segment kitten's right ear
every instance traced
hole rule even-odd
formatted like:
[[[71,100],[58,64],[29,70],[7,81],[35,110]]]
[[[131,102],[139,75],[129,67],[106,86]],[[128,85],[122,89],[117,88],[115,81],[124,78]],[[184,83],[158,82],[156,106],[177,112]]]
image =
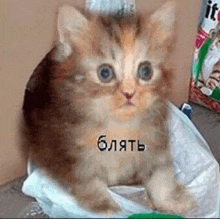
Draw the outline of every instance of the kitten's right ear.
[[[58,14],[58,32],[59,42],[62,46],[62,52],[61,50],[62,56],[67,57],[71,55],[73,51],[72,50],[72,43],[76,44],[82,44],[82,42],[87,40],[85,39],[87,35],[88,29],[88,21],[86,17],[77,10],[74,8],[70,6],[64,5],[59,9]]]

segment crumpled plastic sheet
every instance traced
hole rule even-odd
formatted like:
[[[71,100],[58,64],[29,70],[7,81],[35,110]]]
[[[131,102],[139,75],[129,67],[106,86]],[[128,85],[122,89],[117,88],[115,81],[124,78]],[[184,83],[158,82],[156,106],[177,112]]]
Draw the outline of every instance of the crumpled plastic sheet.
[[[190,119],[176,107],[172,103],[167,102],[169,109],[169,118],[167,124],[169,129],[171,149],[174,159],[174,166],[176,179],[184,184],[185,184],[197,201],[198,207],[190,212],[187,217],[219,218],[219,166],[212,154],[209,147],[204,139],[192,123]],[[22,190],[25,194],[36,198],[43,210],[49,217],[70,218],[100,218],[105,217],[105,215],[95,214],[78,205],[74,197],[69,194],[54,181],[46,176],[42,171],[30,162],[28,163],[28,171],[29,175],[23,185]],[[122,211],[113,217],[125,218],[129,215],[142,212],[149,213],[153,211],[144,206],[145,194],[145,189],[141,186],[117,186],[109,188],[109,191],[113,198],[122,208]]]

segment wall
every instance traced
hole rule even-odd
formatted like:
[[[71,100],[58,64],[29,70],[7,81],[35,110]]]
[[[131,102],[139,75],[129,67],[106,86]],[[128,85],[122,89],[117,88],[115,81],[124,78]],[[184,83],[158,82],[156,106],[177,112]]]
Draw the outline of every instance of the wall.
[[[21,0],[0,0],[0,18],[1,22],[0,31],[0,99],[1,106],[0,121],[0,184],[2,184],[24,174],[25,172],[25,164],[20,155],[18,147],[19,141],[17,124],[21,109],[25,85],[30,75],[36,66],[44,56],[50,49],[54,39],[56,11],[59,5],[63,3],[70,3],[73,5],[84,6],[85,0]],[[187,100],[188,94],[188,87],[190,76],[190,70],[197,23],[197,16],[200,0],[176,0],[178,3],[178,45],[174,61],[177,72],[175,76],[174,91],[172,95],[172,101],[178,105]],[[163,3],[165,0],[136,0],[137,9],[151,11]]]

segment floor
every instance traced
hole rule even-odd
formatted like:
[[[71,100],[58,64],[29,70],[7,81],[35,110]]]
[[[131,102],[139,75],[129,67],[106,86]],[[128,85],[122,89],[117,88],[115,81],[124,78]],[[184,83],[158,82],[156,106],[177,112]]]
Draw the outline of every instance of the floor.
[[[205,139],[209,145],[211,149],[214,156],[220,165],[220,114],[217,114],[210,110],[206,108],[196,105],[192,105],[193,109],[192,117],[192,121],[197,128],[202,134]]]
[[[16,180],[5,185],[0,187],[0,218],[46,218],[47,216],[43,214],[35,199],[24,195],[21,191],[22,184],[26,177],[26,176],[16,179]],[[217,161],[220,163],[220,114],[217,114],[203,107],[196,105],[192,105],[193,107],[192,120],[195,125],[202,134],[208,143]]]

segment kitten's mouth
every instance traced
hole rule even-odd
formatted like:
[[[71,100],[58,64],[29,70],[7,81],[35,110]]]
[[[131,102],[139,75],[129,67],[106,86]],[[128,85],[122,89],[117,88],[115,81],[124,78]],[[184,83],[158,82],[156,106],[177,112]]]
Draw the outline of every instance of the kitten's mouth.
[[[129,101],[130,102],[127,102],[120,107],[121,108],[125,108],[134,107],[136,105],[134,104],[133,103]]]

